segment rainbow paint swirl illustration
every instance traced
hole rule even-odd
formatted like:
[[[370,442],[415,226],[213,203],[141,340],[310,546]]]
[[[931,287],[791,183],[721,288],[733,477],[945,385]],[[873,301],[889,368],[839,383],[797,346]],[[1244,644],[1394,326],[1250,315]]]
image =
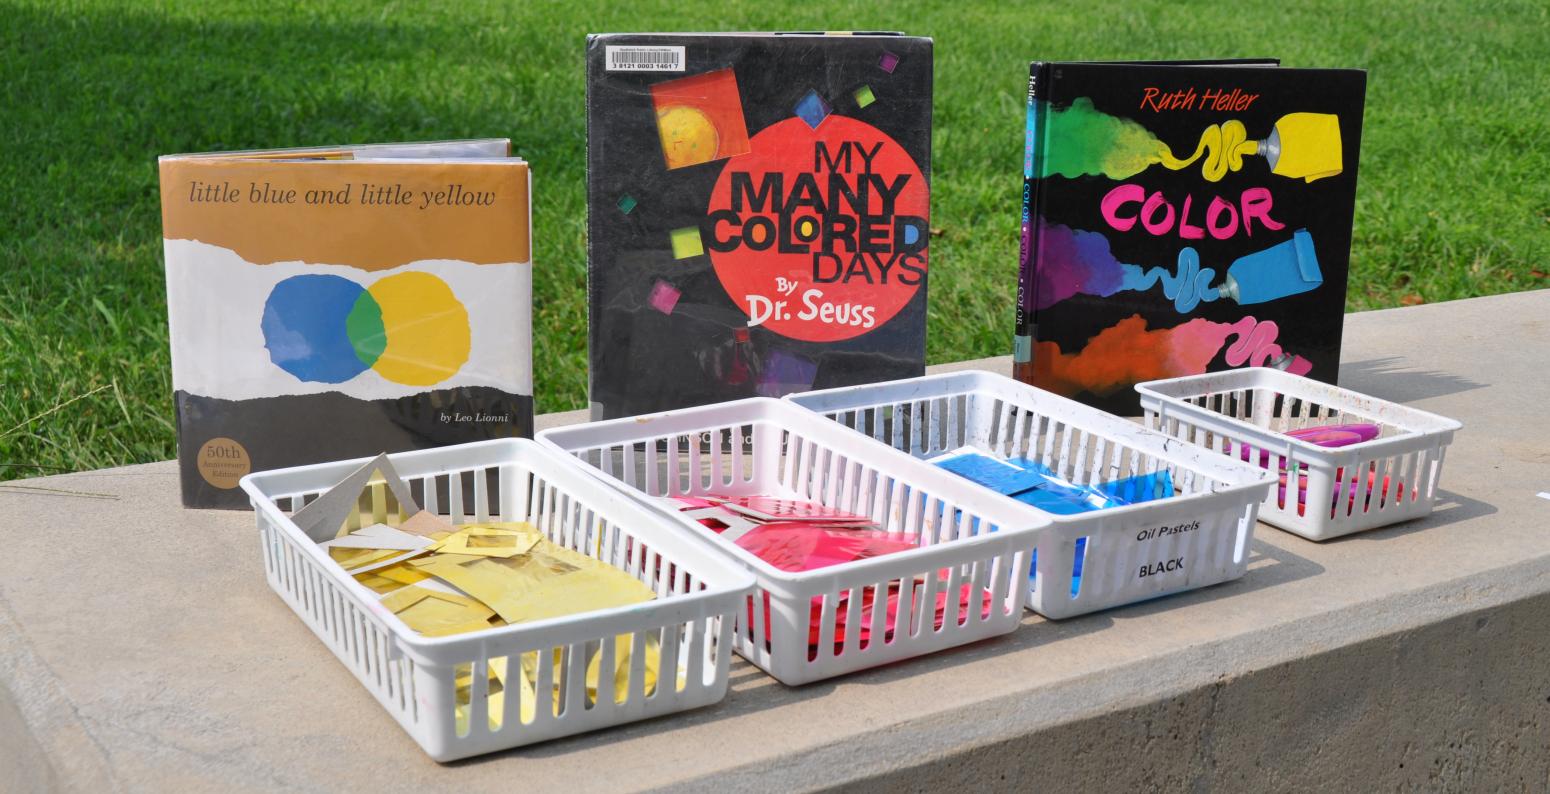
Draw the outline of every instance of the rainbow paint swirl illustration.
[[[1045,309],[1078,294],[1107,297],[1122,291],[1145,291],[1159,284],[1177,312],[1185,315],[1204,303],[1227,297],[1242,305],[1262,303],[1306,292],[1319,286],[1323,280],[1310,233],[1302,229],[1295,231],[1291,239],[1238,258],[1228,268],[1222,284],[1214,287],[1218,270],[1201,266],[1198,252],[1188,245],[1180,250],[1174,270],[1161,266],[1145,267],[1118,261],[1107,238],[1102,234],[1039,221],[1039,257],[1035,277],[1034,309]]]
[[[1137,313],[1096,334],[1078,353],[1065,354],[1055,342],[1037,341],[1032,361],[1037,384],[1064,397],[1086,392],[1103,397],[1142,381],[1204,373],[1211,361],[1223,352],[1228,366],[1271,366],[1301,375],[1312,370],[1312,363],[1300,356],[1286,353],[1276,341],[1280,331],[1277,323],[1248,316],[1228,324],[1197,318],[1172,328],[1148,329],[1145,320]]]
[[[1246,125],[1235,119],[1205,127],[1189,157],[1176,157],[1171,147],[1138,122],[1098,111],[1089,97],[1077,97],[1069,107],[1047,109],[1045,135],[1062,145],[1047,147],[1041,176],[1059,175],[1064,177],[1103,176],[1119,181],[1159,164],[1171,170],[1179,170],[1200,162],[1202,175],[1209,182],[1219,181],[1228,173],[1242,169],[1245,156],[1264,156],[1273,174],[1310,181],[1342,173],[1342,151],[1338,116],[1330,114],[1292,113],[1280,118],[1264,140],[1249,139]]]

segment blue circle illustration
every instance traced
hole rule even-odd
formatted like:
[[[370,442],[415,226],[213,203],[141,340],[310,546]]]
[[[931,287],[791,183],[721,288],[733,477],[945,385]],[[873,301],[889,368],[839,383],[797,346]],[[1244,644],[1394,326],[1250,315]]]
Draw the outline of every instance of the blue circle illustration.
[[[358,303],[364,301],[375,303],[363,287],[345,278],[331,275],[301,275],[287,278],[276,284],[266,301],[261,325],[266,347],[274,364],[303,381],[341,384],[361,373],[373,363],[377,351],[363,350],[351,336],[362,337],[360,325],[364,313],[368,322],[373,312],[363,312]],[[351,328],[352,316],[357,327]],[[380,328],[380,314],[375,321]]]

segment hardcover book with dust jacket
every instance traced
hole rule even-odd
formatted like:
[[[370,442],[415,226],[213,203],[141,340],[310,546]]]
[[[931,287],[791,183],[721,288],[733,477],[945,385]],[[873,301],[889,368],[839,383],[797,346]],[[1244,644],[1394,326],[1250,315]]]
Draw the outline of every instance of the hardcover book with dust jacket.
[[[532,433],[530,186],[528,164],[509,155],[509,141],[500,139],[171,156],[161,157],[159,167],[181,485],[184,506],[239,508],[249,504],[237,481],[247,472]]]
[[[1349,262],[1366,73],[1358,70],[1281,68],[1273,61],[1166,63],[1034,63],[1029,76],[1022,243],[1013,372],[1019,379],[1124,416],[1138,413],[1137,382],[1244,366],[1273,366],[1333,383],[1337,375]]]
[[[611,418],[759,395],[766,396],[919,375],[924,363],[928,258],[932,74],[931,40],[881,33],[803,34],[613,34],[588,37],[587,64],[590,396],[594,418]]]

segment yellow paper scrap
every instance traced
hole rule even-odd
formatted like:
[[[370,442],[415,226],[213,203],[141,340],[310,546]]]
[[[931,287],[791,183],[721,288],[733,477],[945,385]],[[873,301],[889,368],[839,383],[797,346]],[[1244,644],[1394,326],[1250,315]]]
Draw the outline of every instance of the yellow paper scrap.
[[[432,555],[413,560],[409,564],[418,567],[422,567],[433,564],[450,562],[455,563],[469,563],[487,558],[477,555],[433,553]]]
[[[330,556],[344,568],[349,571],[397,556],[405,555],[404,551],[396,549],[385,549],[329,548]]]
[[[533,524],[526,521],[507,522],[486,521],[474,523],[465,524],[460,528],[475,529],[499,530],[528,533],[543,533]]]
[[[485,535],[473,534],[466,536],[462,539],[464,545],[474,548],[508,549],[517,547],[520,541],[522,544],[522,554],[538,542],[536,538],[521,538],[515,535]]]
[[[488,719],[491,731],[499,728],[504,710],[504,693],[507,670],[507,657],[495,657],[488,660],[488,699],[487,703]],[[458,667],[459,671],[455,679],[455,708],[456,732],[460,735],[464,735],[468,732],[471,709],[472,664]]]
[[[414,563],[418,568],[439,578],[485,603],[509,623],[520,623],[621,606],[651,600],[655,593],[633,577],[596,560],[544,541],[532,552],[508,559],[463,557],[437,554]]]
[[[417,568],[438,578],[481,601],[487,605],[508,622],[517,622],[523,619],[520,611],[507,603],[515,594],[513,589],[521,583],[509,575],[504,568],[489,558],[437,554],[425,559],[414,562]],[[524,557],[516,560],[526,561]]]
[[[392,566],[379,569],[374,572],[375,575],[404,585],[416,583],[432,577],[407,564],[397,564]]]
[[[484,605],[472,599],[410,585],[385,596],[380,602],[412,628],[426,636],[443,636],[488,628],[488,619],[493,613]]]
[[[456,535],[469,534],[500,535],[539,534],[536,529],[524,524],[484,523],[486,524],[466,524],[442,533],[446,539]]]
[[[508,671],[507,656],[488,659],[488,717],[491,730],[499,729],[505,708],[504,699]],[[533,721],[539,700],[537,696],[537,652],[531,652],[520,656],[519,679],[522,694],[519,706],[520,718],[524,723]],[[629,678],[634,650],[634,635],[626,634],[615,637],[614,700],[620,704],[626,702],[629,691]],[[472,664],[461,669],[456,679],[455,715],[458,734],[467,734],[471,709]],[[643,696],[650,696],[655,693],[660,671],[660,642],[648,634],[643,661]],[[548,702],[552,711],[557,717],[563,701],[560,683],[564,678],[563,649],[556,648],[553,652],[554,666],[550,674],[553,682]],[[592,654],[588,662],[586,680],[587,696],[592,703],[597,701],[602,658],[601,650]]]
[[[421,630],[421,634],[428,637],[441,637],[474,632],[492,628],[492,624],[487,620],[475,620],[461,623],[452,622],[442,626]]]
[[[404,584],[395,580],[380,576],[375,571],[356,575],[355,579],[364,586],[380,595],[389,593],[404,586]]]
[[[623,634],[615,637],[613,680],[615,702],[619,704],[626,702],[629,692],[629,678],[634,646],[634,634]],[[530,653],[521,656],[520,681],[522,692],[521,713],[523,722],[531,721],[536,713],[538,671],[536,654]],[[659,640],[653,635],[648,635],[645,644],[645,656],[643,660],[643,694],[650,697],[655,691],[659,675],[661,655]],[[559,681],[563,680],[563,649],[557,648],[553,650],[552,691],[548,699],[557,717],[563,699]],[[592,654],[587,666],[586,683],[588,700],[597,702],[602,655],[600,650]]]
[[[522,521],[520,522],[485,522],[465,524],[457,528],[457,531],[473,534],[486,535],[513,534],[518,535],[534,535],[546,540],[542,531],[529,522]]]
[[[627,573],[544,539],[531,525],[468,525],[441,539],[431,553],[406,565],[387,569],[395,579],[407,578],[406,570],[431,577],[466,594],[496,613],[486,625],[515,624],[644,602],[656,596],[650,588]],[[647,697],[655,692],[661,672],[661,647],[656,637],[648,636],[640,648],[633,633],[612,637],[614,658],[611,674],[615,701],[623,704],[629,695],[631,665],[636,653],[643,653],[640,688]],[[532,721],[539,706],[537,651],[521,656],[518,674],[521,694],[520,720]],[[506,658],[491,659],[487,706],[492,730],[498,728],[505,705]],[[465,672],[458,678],[455,711],[459,733],[467,733],[471,712],[471,672]],[[554,649],[551,691],[541,699],[557,714],[561,705],[560,682],[566,680],[563,649]],[[602,652],[598,649],[584,661],[587,697],[595,703],[602,674]],[[504,547],[509,537],[527,551],[503,557],[481,555],[477,551]]]
[[[433,545],[432,549],[440,554],[459,554],[463,555],[508,558],[528,553],[543,537],[539,533],[489,527],[469,526]]]
[[[486,619],[491,613],[486,606],[476,600],[465,596],[413,586],[409,586],[400,591],[382,599],[381,604],[396,613],[424,599],[436,599],[481,612]]]
[[[395,550],[395,555],[360,565],[349,570],[355,573],[363,573],[401,564],[426,553],[422,550],[400,552]]]
[[[652,600],[655,592],[632,576],[589,556],[548,541],[531,523],[467,524],[453,532],[428,534],[436,542],[407,562],[381,561],[370,582],[386,588],[388,582],[404,585],[385,596],[381,602],[424,636],[441,636],[612,608]],[[612,671],[617,700],[623,701],[629,684],[630,663],[637,650],[632,633],[614,637],[615,663]],[[521,675],[527,695],[522,706],[523,720],[530,720],[536,709],[537,655],[524,656]],[[645,642],[642,686],[648,695],[656,690],[661,651],[655,638]],[[601,653],[594,653],[586,662],[587,695],[595,700],[601,674]],[[497,720],[504,701],[505,673],[501,667],[490,687],[492,720]],[[468,715],[467,690],[463,682],[457,706],[460,732],[465,732]],[[558,694],[550,693],[549,702],[557,702]],[[563,670],[554,679],[563,680]]]

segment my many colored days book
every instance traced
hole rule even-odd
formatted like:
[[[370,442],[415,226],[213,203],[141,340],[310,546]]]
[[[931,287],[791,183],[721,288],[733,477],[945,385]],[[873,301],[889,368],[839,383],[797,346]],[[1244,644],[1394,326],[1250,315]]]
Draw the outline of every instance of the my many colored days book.
[[[924,366],[929,230],[932,40],[888,33],[770,34],[610,34],[589,36],[587,50],[587,168],[590,397],[594,418],[612,418],[760,395],[767,396],[920,375]]]
[[[172,367],[183,505],[239,509],[249,503],[237,483],[247,472],[532,433],[530,178],[528,163],[510,155],[509,140],[481,140],[166,156],[159,161]]]
[[[1014,372],[1018,379],[1124,416],[1138,413],[1137,382],[1244,366],[1273,366],[1333,383],[1338,371],[1366,78],[1360,70],[1280,68],[1275,61],[1159,63],[1032,63],[1029,84]]]

